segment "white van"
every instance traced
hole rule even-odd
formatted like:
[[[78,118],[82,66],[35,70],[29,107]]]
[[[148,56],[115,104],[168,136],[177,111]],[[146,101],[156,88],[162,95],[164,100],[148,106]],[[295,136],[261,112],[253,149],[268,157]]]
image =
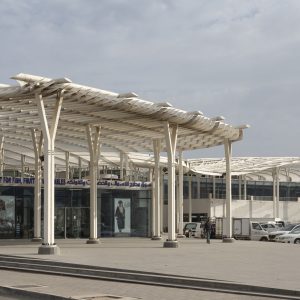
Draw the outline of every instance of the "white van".
[[[192,222],[190,223],[185,223],[183,230],[184,235],[187,237],[195,237],[199,238],[203,237],[203,231],[202,224],[199,222]]]
[[[233,234],[234,238],[239,239],[247,239],[261,241],[268,241],[269,239],[269,233],[265,230],[262,227],[259,222],[253,221],[252,221],[248,218],[236,218],[238,219],[233,219]]]

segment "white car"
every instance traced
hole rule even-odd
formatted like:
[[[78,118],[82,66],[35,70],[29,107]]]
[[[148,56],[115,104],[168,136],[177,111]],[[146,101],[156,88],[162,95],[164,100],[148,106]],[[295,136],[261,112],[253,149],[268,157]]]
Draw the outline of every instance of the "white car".
[[[289,233],[293,230],[300,229],[300,224],[290,224],[286,226],[278,231],[273,231],[269,233],[269,240],[271,241],[275,241],[279,240],[277,238],[281,235]]]
[[[296,228],[290,232],[282,235],[277,236],[275,239],[277,242],[288,243],[300,244],[300,228]]]
[[[266,231],[270,233],[271,232],[280,230],[279,227],[278,228],[275,224],[271,223],[260,223],[261,227]]]

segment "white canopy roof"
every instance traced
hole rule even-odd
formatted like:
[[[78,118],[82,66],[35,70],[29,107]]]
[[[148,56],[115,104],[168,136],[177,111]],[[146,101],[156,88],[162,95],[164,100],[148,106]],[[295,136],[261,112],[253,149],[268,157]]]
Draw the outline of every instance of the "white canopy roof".
[[[260,180],[265,180],[272,181],[272,173],[274,168],[280,168],[280,181],[300,181],[300,157],[233,157],[231,161],[231,171],[232,175],[247,175],[247,179]],[[208,158],[206,159],[190,159],[186,161],[190,164],[191,171],[202,174],[217,176],[220,176],[226,173],[226,162],[224,158]]]
[[[134,93],[120,94],[93,88],[76,84],[65,78],[53,79],[25,74],[19,74],[13,77],[21,85],[15,86],[0,85],[0,136],[4,136],[5,160],[6,164],[15,164],[18,154],[24,154],[33,160],[33,145],[30,130],[32,128],[41,128],[35,96],[36,92],[43,95],[47,114],[49,119],[54,109],[56,95],[60,90],[64,90],[62,109],[59,121],[56,139],[56,163],[64,164],[64,151],[70,152],[71,156],[70,161],[76,163],[77,157],[81,157],[87,162],[89,158],[88,146],[85,128],[88,124],[101,126],[101,153],[110,152],[142,152],[146,153],[153,152],[153,139],[161,139],[162,151],[166,151],[166,147],[163,123],[167,121],[172,125],[178,125],[177,149],[188,150],[211,147],[223,144],[225,139],[236,141],[242,139],[244,126],[240,127],[234,127],[225,123],[222,118],[207,118],[200,112],[187,112],[173,107],[168,103],[154,103],[140,99]]]

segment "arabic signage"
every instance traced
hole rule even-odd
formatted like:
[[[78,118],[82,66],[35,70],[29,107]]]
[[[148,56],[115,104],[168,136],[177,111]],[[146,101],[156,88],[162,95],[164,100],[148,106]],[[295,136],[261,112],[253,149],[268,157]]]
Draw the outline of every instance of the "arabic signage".
[[[117,187],[136,187],[147,188],[152,186],[151,182],[131,181],[106,180],[98,180],[96,184],[100,186]],[[0,177],[0,183],[13,184],[34,184],[35,182],[35,178],[7,177]],[[76,185],[89,186],[91,182],[87,179],[69,179],[69,180],[61,178],[59,178],[54,181],[55,185]],[[42,182],[43,184],[43,179]]]

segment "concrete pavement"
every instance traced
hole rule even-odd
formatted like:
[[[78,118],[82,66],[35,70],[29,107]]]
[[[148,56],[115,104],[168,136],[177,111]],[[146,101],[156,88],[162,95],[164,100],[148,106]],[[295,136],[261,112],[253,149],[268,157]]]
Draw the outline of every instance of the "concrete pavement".
[[[198,278],[208,280],[216,280],[261,287],[277,288],[300,292],[300,270],[299,245],[284,244],[248,241],[236,241],[232,243],[224,243],[220,240],[212,240],[211,244],[206,244],[205,240],[195,239],[181,239],[179,248],[171,249],[162,247],[163,241],[155,241],[143,238],[106,238],[101,240],[101,244],[87,245],[85,240],[56,240],[61,250],[61,255],[57,256],[49,255],[38,255],[37,250],[39,245],[26,240],[0,240],[0,254],[6,254],[54,261],[131,270],[169,274]],[[121,286],[130,286],[120,295],[128,297],[147,299],[173,299],[187,299],[183,297],[180,298],[180,290],[184,294],[191,293],[189,299],[199,299],[199,291],[177,289],[122,283],[106,282],[100,286],[92,280],[84,279],[85,286],[91,285],[90,291],[96,291],[98,295],[101,291],[105,294],[118,295]],[[30,276],[39,280],[45,277],[47,282],[53,282],[55,276],[30,274],[25,274],[6,271],[1,271],[1,286],[5,281],[5,286],[14,286],[13,276],[2,275],[7,272],[14,274],[21,282]],[[84,291],[83,286],[73,283],[81,279],[63,277],[60,281],[53,283],[52,290],[60,290],[61,295],[74,295],[74,289],[67,288],[67,283],[60,286],[59,282],[66,282],[70,280],[70,286],[75,285],[79,293],[88,294],[88,291]],[[228,297],[229,295],[218,293],[209,293],[217,298],[208,297],[211,299],[242,299],[249,296],[233,295],[229,298],[218,298],[222,295]],[[146,295],[153,295],[154,290],[161,295],[152,298]],[[45,288],[40,290],[45,292]]]

